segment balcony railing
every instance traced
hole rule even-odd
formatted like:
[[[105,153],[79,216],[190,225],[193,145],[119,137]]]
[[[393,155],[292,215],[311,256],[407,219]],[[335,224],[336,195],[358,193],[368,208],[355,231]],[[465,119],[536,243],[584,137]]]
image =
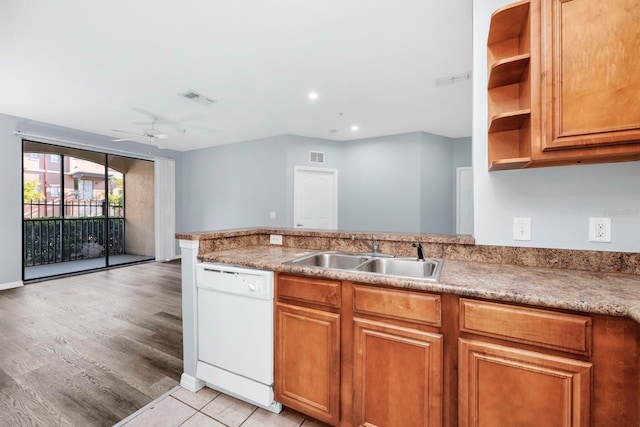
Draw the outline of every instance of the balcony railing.
[[[109,217],[124,217],[124,208],[121,204],[109,203],[108,206],[106,200],[78,200],[73,199],[69,200],[65,200],[63,205],[57,200],[44,202],[31,200],[33,201],[24,202],[23,207],[24,219],[49,218],[58,218],[62,217],[67,218],[103,217],[108,207]]]
[[[23,222],[24,250],[24,263],[26,267],[101,257],[105,256],[106,252],[110,255],[119,255],[125,253],[125,217],[110,217],[106,220],[102,214],[107,207],[105,203],[95,202],[93,203],[65,203],[64,210],[70,214],[74,210],[83,216],[59,218],[44,215],[59,214],[61,208],[59,204],[53,203],[25,203],[25,216]],[[122,212],[122,206],[113,205],[109,207],[109,214]]]

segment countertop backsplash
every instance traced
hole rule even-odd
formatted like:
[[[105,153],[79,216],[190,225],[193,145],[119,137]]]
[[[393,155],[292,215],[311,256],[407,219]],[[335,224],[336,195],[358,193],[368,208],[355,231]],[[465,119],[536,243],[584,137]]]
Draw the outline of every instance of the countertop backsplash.
[[[398,256],[409,257],[415,255],[416,251],[410,244],[417,241],[422,244],[425,257],[438,258],[447,260],[466,261],[533,267],[640,275],[640,253],[518,247],[476,245],[472,236],[460,235],[422,234],[377,232],[255,228],[248,228],[207,232],[177,233],[176,238],[186,240],[199,240],[199,254],[260,245],[269,245],[269,235],[282,235],[282,247],[301,248],[312,250],[332,250],[350,252],[370,252],[363,242],[351,239],[352,234],[361,239],[370,239],[372,235],[379,243],[379,252]]]

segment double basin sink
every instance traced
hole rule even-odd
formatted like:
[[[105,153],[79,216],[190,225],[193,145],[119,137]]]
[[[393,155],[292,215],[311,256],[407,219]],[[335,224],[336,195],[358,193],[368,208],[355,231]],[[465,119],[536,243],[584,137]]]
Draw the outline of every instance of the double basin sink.
[[[388,256],[377,256],[377,254],[353,254],[331,251],[322,252],[305,256],[284,262],[284,264],[305,267],[313,267],[371,273],[416,279],[438,280],[442,267],[442,260],[438,259],[431,259],[419,260],[415,258],[399,258]]]

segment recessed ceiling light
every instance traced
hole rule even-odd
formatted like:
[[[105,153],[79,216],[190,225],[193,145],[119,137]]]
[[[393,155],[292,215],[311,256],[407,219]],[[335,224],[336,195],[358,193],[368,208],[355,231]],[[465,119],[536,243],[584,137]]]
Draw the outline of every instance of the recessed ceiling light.
[[[314,91],[310,91],[308,94],[308,99],[314,101],[318,99],[318,93]]]
[[[357,132],[359,129],[358,125],[355,125],[355,124],[351,126],[351,131],[353,132]]]

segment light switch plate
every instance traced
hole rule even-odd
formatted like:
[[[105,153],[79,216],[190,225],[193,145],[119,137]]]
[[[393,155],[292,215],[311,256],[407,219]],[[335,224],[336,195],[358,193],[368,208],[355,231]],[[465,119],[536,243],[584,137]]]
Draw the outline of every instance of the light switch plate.
[[[531,239],[531,218],[513,218],[513,240],[530,241]]]

